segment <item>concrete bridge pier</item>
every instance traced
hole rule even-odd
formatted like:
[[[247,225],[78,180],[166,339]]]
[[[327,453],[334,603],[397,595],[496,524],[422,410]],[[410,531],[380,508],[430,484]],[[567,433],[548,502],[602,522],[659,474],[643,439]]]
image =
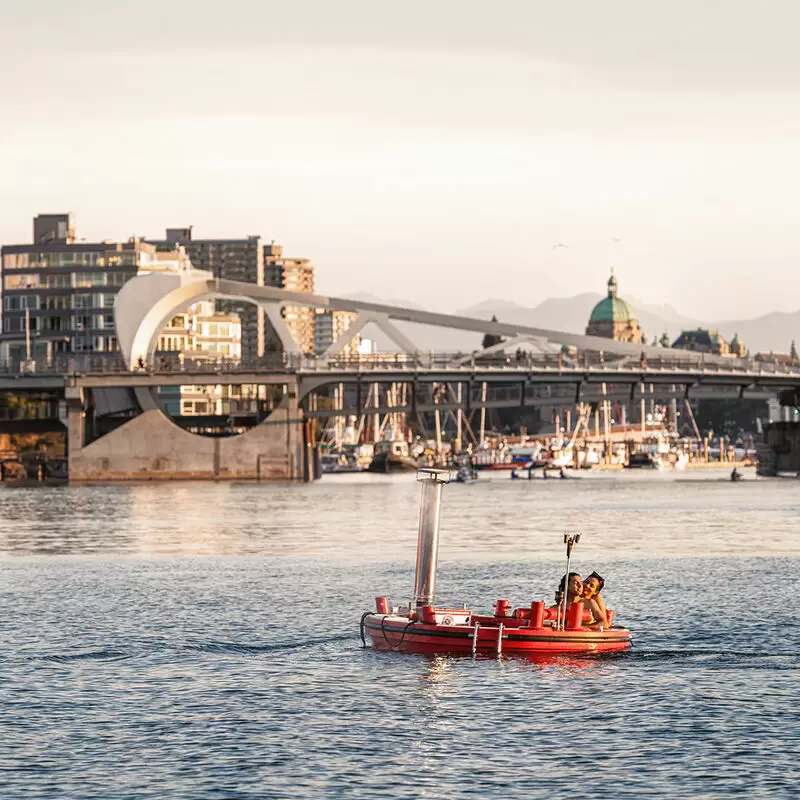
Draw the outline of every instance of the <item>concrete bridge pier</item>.
[[[102,482],[132,480],[248,480],[257,481],[286,480],[309,481],[314,480],[314,448],[306,439],[306,426],[302,410],[298,407],[296,385],[291,383],[283,402],[260,424],[243,434],[224,437],[201,436],[183,430],[158,409],[146,410],[109,433],[93,440],[90,434],[90,417],[86,390],[68,387],[66,391],[67,409],[69,480],[73,482]]]
[[[800,423],[792,421],[781,421],[771,423],[765,427],[762,442],[757,445],[758,461],[758,474],[766,476],[775,476],[780,473],[800,475]]]
[[[86,420],[85,391],[82,387],[66,386],[65,391],[66,416],[68,457],[69,459],[72,446],[81,449],[85,442],[85,424]]]

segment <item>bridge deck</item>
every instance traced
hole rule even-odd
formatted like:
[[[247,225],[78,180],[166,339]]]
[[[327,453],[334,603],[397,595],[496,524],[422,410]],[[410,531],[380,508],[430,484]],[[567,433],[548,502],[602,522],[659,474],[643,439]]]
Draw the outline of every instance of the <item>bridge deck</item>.
[[[185,363],[174,361],[149,369],[128,370],[121,361],[100,358],[73,359],[68,363],[34,363],[27,369],[0,368],[0,391],[61,389],[67,386],[85,388],[124,388],[216,384],[226,385],[299,383],[311,389],[333,382],[418,382],[559,383],[679,384],[693,386],[727,386],[777,389],[800,386],[800,366],[784,366],[732,359],[727,363],[698,364],[696,360],[664,359],[648,361],[624,360],[611,363],[577,363],[550,356],[517,362],[512,359],[464,362],[463,355],[434,354],[427,356],[397,354],[349,359],[328,359],[305,357],[254,365],[225,362]]]

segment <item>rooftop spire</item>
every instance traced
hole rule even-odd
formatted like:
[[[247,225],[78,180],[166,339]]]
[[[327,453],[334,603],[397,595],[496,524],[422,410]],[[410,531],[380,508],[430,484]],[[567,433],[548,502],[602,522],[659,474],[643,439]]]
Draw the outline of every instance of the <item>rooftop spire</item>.
[[[614,270],[613,265],[610,269],[611,274],[607,284],[608,288],[608,296],[611,298],[616,296],[617,290],[617,283],[616,279],[614,275]]]

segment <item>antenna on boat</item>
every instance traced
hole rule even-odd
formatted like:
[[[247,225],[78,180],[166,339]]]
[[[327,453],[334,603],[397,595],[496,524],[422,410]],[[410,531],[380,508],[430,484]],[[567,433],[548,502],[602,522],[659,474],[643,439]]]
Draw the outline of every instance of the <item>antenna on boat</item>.
[[[569,578],[571,553],[574,545],[579,542],[581,534],[564,534],[564,542],[566,545],[566,570],[562,588],[562,596],[559,604],[557,618],[557,630],[563,630],[566,622]]]

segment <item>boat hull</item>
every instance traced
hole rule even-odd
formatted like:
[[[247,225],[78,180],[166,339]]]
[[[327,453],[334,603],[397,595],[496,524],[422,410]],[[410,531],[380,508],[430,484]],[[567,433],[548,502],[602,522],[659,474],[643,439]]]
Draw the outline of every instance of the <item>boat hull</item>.
[[[584,628],[569,630],[557,630],[547,627],[536,629],[520,626],[519,621],[510,618],[478,623],[476,636],[476,625],[453,625],[431,624],[410,620],[406,617],[371,613],[365,616],[362,623],[364,636],[368,636],[376,649],[403,652],[434,654],[438,653],[470,655],[474,652],[482,654],[561,654],[621,652],[631,647],[631,632],[620,626],[601,631]]]
[[[419,467],[418,463],[411,457],[383,452],[375,455],[375,456],[366,471],[381,473],[404,472],[415,472]]]

